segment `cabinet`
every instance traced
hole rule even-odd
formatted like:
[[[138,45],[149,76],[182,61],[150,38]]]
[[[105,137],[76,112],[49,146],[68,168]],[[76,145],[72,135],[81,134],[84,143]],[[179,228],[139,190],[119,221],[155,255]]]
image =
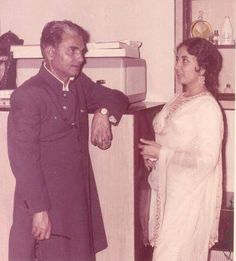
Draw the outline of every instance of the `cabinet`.
[[[194,22],[200,19],[201,20],[206,21],[210,28],[211,33],[209,34],[210,41],[214,30],[218,30],[219,34],[221,33],[221,29],[224,21],[225,16],[229,16],[231,21],[232,26],[234,30],[233,40],[236,38],[235,25],[235,7],[236,3],[235,0],[220,1],[214,0],[183,0],[183,40],[191,36],[191,27]],[[235,46],[235,42],[231,45],[216,45],[222,55],[223,59],[223,66],[222,70],[220,74],[220,83],[218,99],[220,100],[235,100],[235,93],[228,94],[224,93],[224,89],[228,83],[230,84],[234,91],[235,89],[235,59],[236,55]]]
[[[140,218],[140,209],[140,201],[147,184],[148,173],[145,169],[137,146],[141,137],[149,139],[154,139],[154,133],[152,127],[152,121],[155,114],[161,109],[161,105],[147,108],[143,108],[134,104],[126,115],[123,116],[121,121],[118,126],[112,129],[113,137],[112,146],[108,150],[102,151],[90,144],[90,154],[99,196],[104,223],[108,241],[108,248],[98,253],[96,257],[96,261],[150,261],[152,253],[151,247],[144,247],[142,240],[142,228]]]
[[[233,213],[233,209],[226,208],[222,208],[221,212],[219,230],[219,242],[214,245],[216,246],[213,246],[212,250],[220,250],[233,252],[233,233],[234,229],[233,222],[234,217]]]

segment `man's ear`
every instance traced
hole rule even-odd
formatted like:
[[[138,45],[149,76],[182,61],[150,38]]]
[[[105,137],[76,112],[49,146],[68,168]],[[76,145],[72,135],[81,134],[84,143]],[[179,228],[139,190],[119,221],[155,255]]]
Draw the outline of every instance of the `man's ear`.
[[[49,61],[53,59],[54,57],[55,52],[55,48],[52,46],[47,46],[44,50],[44,52],[46,56]]]

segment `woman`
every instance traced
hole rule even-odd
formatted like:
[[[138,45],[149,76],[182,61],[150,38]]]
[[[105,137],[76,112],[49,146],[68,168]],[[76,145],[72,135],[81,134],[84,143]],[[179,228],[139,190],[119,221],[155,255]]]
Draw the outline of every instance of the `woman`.
[[[139,147],[143,156],[146,168],[153,169],[149,177],[149,182],[152,189],[149,224],[149,236],[150,244],[154,246],[153,261],[206,261],[208,256],[208,249],[214,245],[218,238],[218,229],[222,190],[222,174],[221,151],[223,135],[223,122],[221,110],[214,97],[218,83],[218,78],[222,63],[222,58],[216,47],[206,40],[201,38],[192,38],[186,40],[178,46],[175,69],[177,81],[184,86],[184,92],[176,95],[171,101],[164,106],[162,110],[155,118],[153,124],[156,138],[155,142],[142,139]]]

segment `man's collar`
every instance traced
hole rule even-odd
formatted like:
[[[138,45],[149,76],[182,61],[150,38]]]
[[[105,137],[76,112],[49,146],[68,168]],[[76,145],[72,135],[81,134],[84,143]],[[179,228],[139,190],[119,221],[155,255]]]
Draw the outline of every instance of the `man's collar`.
[[[75,77],[70,77],[67,83],[65,83],[60,79],[53,73],[48,69],[45,62],[43,62],[43,65],[46,70],[55,78],[61,83],[62,83],[62,90],[65,91],[69,91],[69,86],[70,82],[74,80]]]

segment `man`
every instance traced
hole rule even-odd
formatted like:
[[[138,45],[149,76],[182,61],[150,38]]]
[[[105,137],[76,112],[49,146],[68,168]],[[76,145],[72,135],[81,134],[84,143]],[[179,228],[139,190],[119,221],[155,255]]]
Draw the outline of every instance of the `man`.
[[[91,129],[91,142],[103,150],[109,148],[112,138],[110,122],[117,124],[127,107],[127,97],[118,91],[109,89],[93,82],[80,71],[84,62],[85,44],[88,40],[88,33],[77,25],[69,21],[55,21],[47,23],[43,30],[41,38],[41,49],[44,61],[38,74],[27,81],[13,92],[11,99],[11,107],[8,120],[8,141],[9,157],[12,169],[16,179],[13,222],[10,234],[9,247],[9,261],[45,260],[60,261],[90,261],[95,260],[95,253],[105,248],[107,245],[95,183],[88,152],[88,112],[95,112]]]

